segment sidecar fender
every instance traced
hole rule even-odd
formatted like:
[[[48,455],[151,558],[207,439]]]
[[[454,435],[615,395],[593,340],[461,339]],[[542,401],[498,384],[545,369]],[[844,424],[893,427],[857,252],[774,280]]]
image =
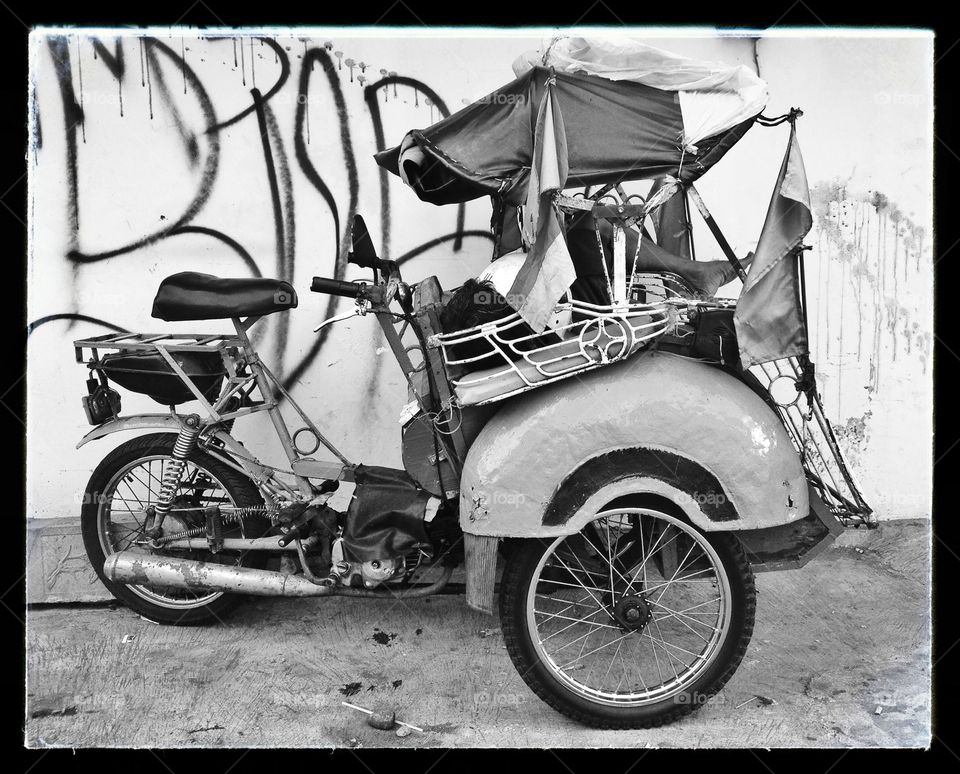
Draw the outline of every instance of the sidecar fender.
[[[464,533],[479,537],[549,537],[575,533],[601,508],[620,497],[637,495],[681,509],[693,524],[706,531],[750,530],[785,524],[805,518],[809,511],[807,482],[797,453],[781,421],[763,399],[742,382],[717,367],[668,353],[652,352],[525,394],[509,402],[488,422],[468,451],[461,479],[460,520]]]

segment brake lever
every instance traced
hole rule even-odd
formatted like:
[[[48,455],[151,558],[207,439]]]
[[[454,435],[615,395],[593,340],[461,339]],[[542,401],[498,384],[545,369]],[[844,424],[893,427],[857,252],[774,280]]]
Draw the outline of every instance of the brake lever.
[[[315,334],[327,326],[337,322],[345,320],[355,316],[363,316],[370,310],[371,306],[370,302],[365,299],[358,299],[355,307],[351,311],[335,316],[324,321],[312,330]]]

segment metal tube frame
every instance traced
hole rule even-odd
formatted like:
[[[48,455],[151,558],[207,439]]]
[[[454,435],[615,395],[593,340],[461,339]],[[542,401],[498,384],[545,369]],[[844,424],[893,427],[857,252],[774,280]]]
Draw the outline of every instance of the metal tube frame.
[[[201,416],[199,443],[208,453],[250,478],[271,501],[293,498],[297,492],[306,497],[314,495],[309,476],[300,474],[294,468],[295,463],[308,458],[297,450],[274,393],[281,395],[287,400],[310,431],[339,461],[328,469],[334,478],[351,481],[353,465],[320,430],[262,361],[246,333],[261,317],[245,318],[232,318],[236,335],[117,334],[75,342],[78,361],[82,362],[81,351],[85,345],[93,350],[92,368],[99,362],[98,349],[116,349],[157,352],[200,404],[206,417]],[[232,420],[266,411],[290,465],[289,471],[262,463],[231,435],[224,426]],[[215,400],[209,401],[172,355],[176,351],[207,352],[212,350],[220,352],[227,374],[226,382]],[[225,410],[231,398],[239,393],[248,397],[255,387],[262,399],[252,405]],[[277,477],[277,473],[292,476],[296,483],[296,490]],[[171,407],[171,412],[183,426],[185,418]]]

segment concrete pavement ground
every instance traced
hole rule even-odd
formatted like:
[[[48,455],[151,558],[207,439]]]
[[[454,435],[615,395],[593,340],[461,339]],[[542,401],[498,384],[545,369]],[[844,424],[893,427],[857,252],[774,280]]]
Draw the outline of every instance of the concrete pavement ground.
[[[672,725],[655,730],[605,731],[578,726],[541,702],[520,679],[506,654],[497,618],[470,611],[458,595],[398,602],[337,599],[251,600],[222,625],[201,628],[158,626],[117,605],[32,607],[28,612],[26,743],[30,746],[241,747],[259,746],[360,747],[658,747],[927,746],[930,736],[929,600],[930,524],[925,521],[885,521],[877,531],[850,531],[804,569],[757,575],[759,594],[755,633],[744,661],[722,692],[692,715]],[[371,709],[394,709],[399,719],[425,729],[403,737],[367,726],[366,716],[341,704],[345,701]]]

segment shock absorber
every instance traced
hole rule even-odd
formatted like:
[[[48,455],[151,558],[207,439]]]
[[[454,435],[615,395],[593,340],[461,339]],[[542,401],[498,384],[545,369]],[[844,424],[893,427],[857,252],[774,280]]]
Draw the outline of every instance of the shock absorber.
[[[186,466],[187,459],[195,448],[200,431],[200,417],[194,413],[184,418],[172,452],[172,458],[164,467],[158,500],[153,509],[152,524],[147,524],[147,534],[154,538],[158,537],[165,517],[170,512],[180,484],[181,477]]]

